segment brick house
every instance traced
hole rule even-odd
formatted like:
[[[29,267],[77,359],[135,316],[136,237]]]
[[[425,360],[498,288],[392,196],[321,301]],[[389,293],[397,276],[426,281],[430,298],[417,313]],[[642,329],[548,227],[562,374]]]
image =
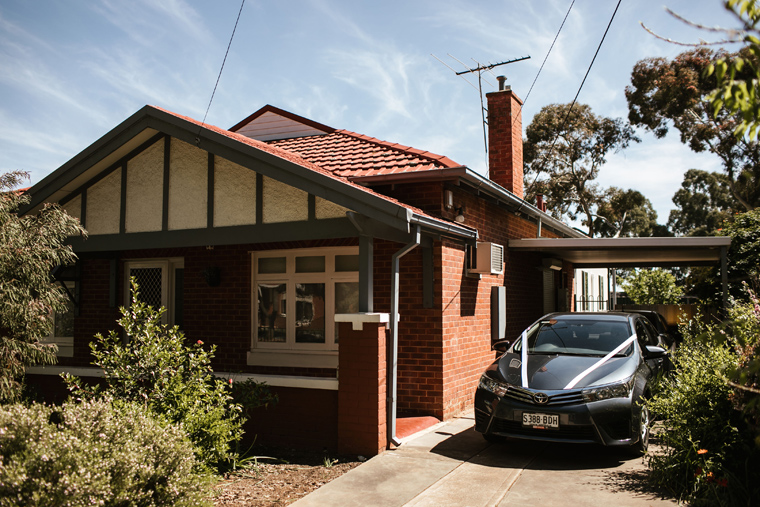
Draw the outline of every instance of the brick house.
[[[58,316],[54,340],[60,345],[58,366],[30,368],[28,379],[49,391],[60,389],[55,374],[63,370],[90,377],[103,374],[91,365],[88,344],[94,334],[115,328],[119,305],[127,304],[129,276],[137,277],[145,301],[167,307],[166,323],[179,325],[190,339],[216,345],[215,370],[221,375],[265,381],[279,394],[280,402],[256,415],[248,429],[264,441],[375,455],[396,438],[396,417],[422,414],[446,420],[469,408],[480,373],[494,358],[491,341],[516,334],[545,312],[571,308],[573,265],[541,253],[509,249],[509,241],[524,238],[580,238],[580,234],[523,199],[521,101],[507,88],[488,94],[490,180],[440,155],[336,129],[267,105],[227,131],[147,105],[29,190],[33,201],[24,212],[33,212],[46,202],[56,202],[81,220],[90,238],[70,240],[80,260],[57,275],[73,296],[69,316]]]

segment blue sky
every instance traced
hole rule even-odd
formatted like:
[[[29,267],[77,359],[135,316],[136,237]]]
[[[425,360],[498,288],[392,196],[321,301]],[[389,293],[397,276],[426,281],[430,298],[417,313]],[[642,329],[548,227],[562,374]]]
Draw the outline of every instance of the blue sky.
[[[332,126],[442,154],[481,173],[485,168],[479,96],[474,88],[431,55],[436,56],[458,71],[465,68],[448,54],[469,65],[500,62],[528,55],[532,59],[499,68],[494,74],[504,74],[517,95],[526,100],[523,113],[524,128],[540,108],[551,103],[569,103],[574,97],[618,0],[577,0],[533,90],[527,95],[566,12],[571,0],[469,1],[452,0],[416,1],[247,0],[206,122],[227,129],[267,103]],[[0,0],[0,171],[27,170],[35,184],[147,103],[201,120],[205,114],[240,6],[240,0],[195,1],[177,0]],[[636,61],[653,56],[672,57],[686,49],[654,38],[640,27],[640,21],[661,35],[689,43],[710,37],[669,16],[664,5],[693,21],[709,25],[736,26],[718,0],[624,0],[578,100],[600,115],[627,118],[624,90]],[[660,140],[640,131],[643,142],[609,158],[598,181],[603,185],[638,189],[652,201],[662,224],[673,206],[671,200],[687,169],[721,170],[716,156],[692,154],[673,133]],[[484,92],[497,87],[494,75],[484,74]]]

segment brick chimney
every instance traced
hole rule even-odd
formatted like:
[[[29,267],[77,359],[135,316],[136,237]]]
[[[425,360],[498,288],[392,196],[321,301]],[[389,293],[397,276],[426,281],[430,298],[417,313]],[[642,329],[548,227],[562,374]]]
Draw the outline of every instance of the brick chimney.
[[[521,115],[522,101],[511,91],[511,87],[503,85],[506,78],[499,76],[499,91],[487,93],[488,123],[489,166],[489,176],[492,181],[510,191],[520,198],[524,198],[523,173],[522,120]]]

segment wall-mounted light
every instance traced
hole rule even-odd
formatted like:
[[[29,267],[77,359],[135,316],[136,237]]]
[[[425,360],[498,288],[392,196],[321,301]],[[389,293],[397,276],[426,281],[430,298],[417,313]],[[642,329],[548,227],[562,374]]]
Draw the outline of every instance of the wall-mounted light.
[[[445,207],[448,211],[452,209],[454,205],[453,200],[453,191],[451,190],[445,190],[444,195],[444,201]]]
[[[455,221],[459,223],[463,223],[465,220],[464,214],[463,213],[464,207],[458,207],[456,211],[457,214],[455,218]]]

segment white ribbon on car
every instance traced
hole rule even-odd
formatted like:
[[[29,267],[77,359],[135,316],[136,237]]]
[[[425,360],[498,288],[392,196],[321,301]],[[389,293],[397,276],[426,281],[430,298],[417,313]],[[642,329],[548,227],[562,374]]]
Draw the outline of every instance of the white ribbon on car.
[[[578,382],[589,374],[603,365],[607,362],[614,356],[636,340],[636,335],[635,333],[609,353],[587,369],[575,377],[564,389],[572,389]]]
[[[521,357],[521,375],[522,385],[524,388],[528,388],[527,361],[528,350],[527,335],[527,329],[522,332]]]

